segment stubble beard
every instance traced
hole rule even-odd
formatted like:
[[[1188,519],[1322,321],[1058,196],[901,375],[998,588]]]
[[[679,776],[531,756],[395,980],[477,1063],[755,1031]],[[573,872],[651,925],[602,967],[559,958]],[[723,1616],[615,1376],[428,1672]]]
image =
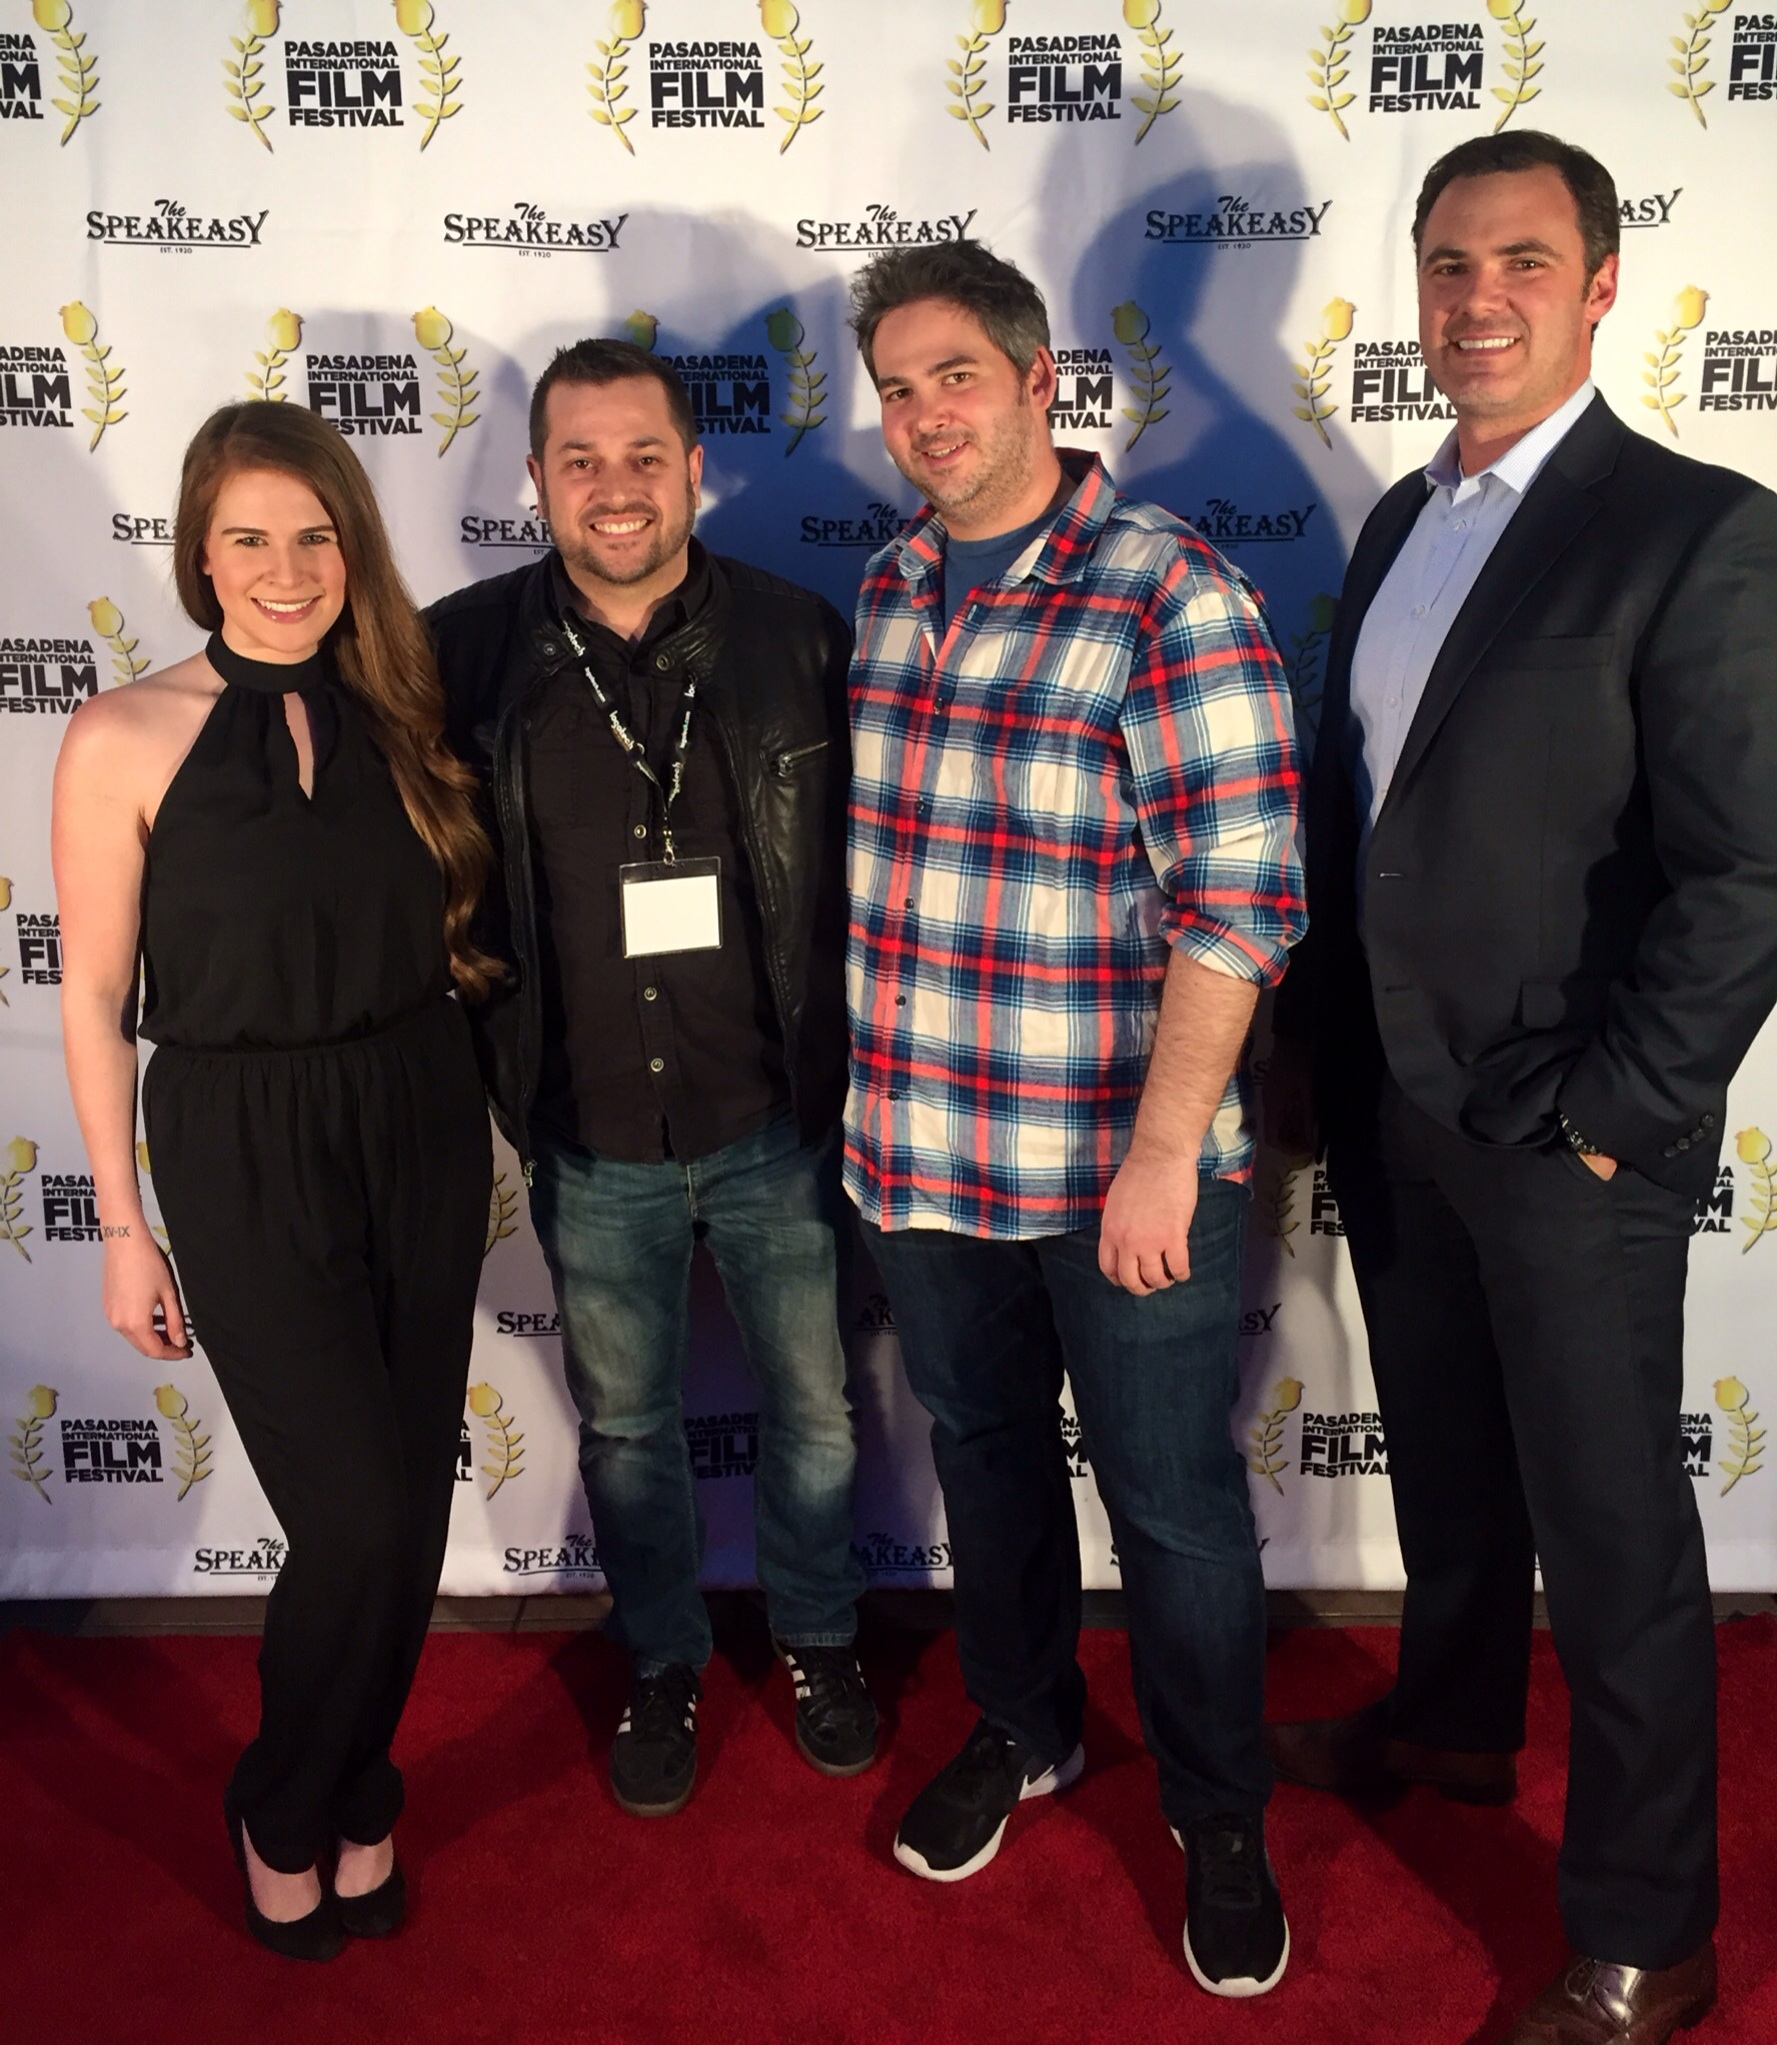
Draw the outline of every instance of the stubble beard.
[[[948,489],[943,481],[902,471],[941,516],[951,520],[959,513],[968,513],[971,522],[989,522],[1003,507],[1016,503],[1029,485],[1034,463],[1025,400],[1020,412],[997,423],[990,438],[975,442],[980,456],[974,476]]]
[[[688,500],[678,514],[669,517],[664,508],[656,505],[629,508],[648,511],[659,519],[651,545],[631,564],[617,569],[606,559],[596,538],[589,536],[584,523],[571,532],[555,534],[557,546],[572,578],[584,577],[614,588],[626,588],[647,580],[687,545],[694,524],[695,510]],[[601,507],[596,516],[607,518],[625,515],[624,507]]]

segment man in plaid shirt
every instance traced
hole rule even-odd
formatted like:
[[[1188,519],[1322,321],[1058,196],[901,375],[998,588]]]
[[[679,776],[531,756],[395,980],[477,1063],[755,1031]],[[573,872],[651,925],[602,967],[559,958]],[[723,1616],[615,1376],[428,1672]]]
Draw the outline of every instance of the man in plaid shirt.
[[[1098,460],[1053,449],[1046,413],[1056,386],[1043,299],[1026,277],[975,242],[884,252],[853,283],[853,326],[880,397],[887,451],[928,501],[904,533],[871,561],[860,596],[852,685],[847,1182],[892,1302],[910,1384],[930,1413],[954,1561],[959,1654],[979,1724],[903,1817],[895,1856],[930,1880],[962,1880],[994,1857],[1015,1804],[1069,1786],[1081,1774],[1080,1561],[1058,1400],[1065,1371],[1120,1555],[1143,1728],[1159,1767],[1162,1808],[1187,1854],[1185,1953],[1200,1984],[1224,1996],[1261,1994],[1283,1975],[1289,1938],[1262,1831],[1271,1780],[1260,1741],[1266,1608],[1243,1462],[1232,1444],[1241,1247],[1252,1143],[1240,1058],[1257,992],[1277,980],[1303,923],[1291,702],[1255,593],[1239,573],[1170,513],[1119,496]]]

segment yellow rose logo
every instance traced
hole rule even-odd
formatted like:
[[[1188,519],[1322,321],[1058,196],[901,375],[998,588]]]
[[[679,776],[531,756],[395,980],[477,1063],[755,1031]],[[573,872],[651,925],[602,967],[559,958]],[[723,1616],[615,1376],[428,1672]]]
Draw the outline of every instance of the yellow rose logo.
[[[95,631],[111,648],[114,658],[114,684],[128,684],[150,669],[151,659],[136,657],[139,640],[124,637],[124,615],[111,599],[101,597],[88,602],[89,617]]]
[[[793,35],[799,25],[798,9],[788,0],[759,0],[759,11],[764,32],[775,40]]]
[[[1250,1436],[1251,1450],[1248,1460],[1249,1468],[1281,1494],[1281,1474],[1289,1468],[1288,1459],[1281,1454],[1286,1417],[1300,1405],[1304,1390],[1302,1382],[1286,1376],[1274,1386],[1270,1409],[1260,1413]]]
[[[68,0],[33,0],[32,14],[37,26],[47,32],[55,49],[60,88],[66,96],[54,99],[52,105],[67,118],[60,140],[65,147],[81,122],[99,109],[96,91],[99,83],[96,58],[87,51],[85,33],[72,27],[72,8]]]
[[[259,365],[258,373],[248,372],[246,379],[252,397],[263,402],[286,402],[284,370],[289,353],[302,344],[303,323],[300,316],[286,308],[279,308],[267,322],[268,350],[254,350],[254,359]]]
[[[623,323],[619,337],[638,347],[650,352],[654,349],[659,325],[653,314],[637,309]]]
[[[1112,328],[1115,339],[1128,350],[1131,361],[1130,373],[1136,404],[1120,408],[1124,417],[1134,422],[1134,428],[1124,444],[1126,452],[1136,444],[1147,429],[1168,415],[1162,401],[1168,393],[1170,369],[1161,358],[1160,344],[1149,342],[1150,320],[1141,306],[1131,299],[1112,309]]]
[[[1771,1139],[1755,1125],[1738,1132],[1735,1145],[1737,1157],[1749,1168],[1752,1189],[1741,1219],[1749,1234],[1742,1246],[1743,1255],[1764,1235],[1777,1229],[1777,1169],[1773,1168]]]
[[[1323,29],[1324,47],[1317,44],[1310,50],[1310,83],[1315,89],[1307,96],[1310,106],[1329,115],[1343,139],[1351,139],[1341,114],[1354,101],[1353,91],[1340,89],[1349,74],[1351,29],[1369,19],[1371,0],[1342,0],[1331,29]]]
[[[95,631],[102,637],[108,637],[121,630],[123,619],[122,613],[109,598],[101,597],[88,602],[89,617]]]
[[[1504,25],[1504,52],[1501,69],[1508,83],[1491,88],[1493,97],[1503,103],[1492,130],[1496,133],[1503,128],[1517,109],[1540,95],[1541,88],[1532,83],[1543,67],[1539,57],[1544,45],[1530,40],[1537,23],[1524,12],[1523,0],[1486,0],[1490,14]]]
[[[1729,1417],[1729,1448],[1718,1464],[1725,1476],[1721,1494],[1726,1495],[1739,1481],[1756,1473],[1761,1468],[1765,1432],[1758,1424],[1760,1415],[1750,1408],[1750,1390],[1737,1377],[1729,1376],[1715,1382],[1714,1390],[1717,1407]]]
[[[491,1480],[486,1495],[491,1500],[505,1483],[523,1475],[522,1450],[523,1434],[514,1430],[511,1416],[505,1414],[501,1395],[497,1389],[485,1382],[469,1387],[467,1399],[470,1410],[485,1426],[490,1462],[481,1466],[482,1473]]]
[[[1699,125],[1708,128],[1701,100],[1714,88],[1714,82],[1705,76],[1715,17],[1726,11],[1732,0],[1702,0],[1695,11],[1685,11],[1683,19],[1689,34],[1684,38],[1672,37],[1673,45],[1679,54],[1667,60],[1669,68],[1678,76],[1666,89],[1690,105]]]
[[[9,877],[0,875],[0,913],[11,906],[12,896],[12,883]]]
[[[176,1438],[174,1469],[181,1482],[176,1501],[182,1501],[193,1487],[211,1474],[209,1446],[210,1437],[200,1431],[201,1423],[189,1418],[188,1401],[178,1388],[170,1383],[156,1388],[155,1398],[158,1411],[172,1425]]]
[[[645,19],[644,0],[614,0],[610,16],[610,40],[597,42],[598,59],[588,64],[589,93],[593,103],[589,110],[595,122],[610,129],[627,152],[633,155],[635,151],[625,129],[635,116],[635,108],[623,104],[628,95],[625,58],[629,44],[644,31]]]
[[[781,57],[786,103],[773,109],[788,128],[778,151],[782,155],[803,127],[820,118],[822,110],[812,104],[823,89],[817,78],[823,66],[809,61],[813,39],[797,34],[800,26],[798,8],[787,0],[759,0],[760,19],[766,34],[775,40]]]
[[[984,148],[991,147],[980,122],[995,109],[982,96],[985,89],[985,54],[990,37],[1005,28],[1006,0],[973,0],[970,16],[972,32],[955,38],[963,54],[961,63],[951,59],[947,65],[952,75],[945,87],[954,103],[947,108],[952,117],[964,122]]]
[[[460,59],[447,54],[448,36],[435,33],[436,14],[429,0],[394,0],[397,29],[416,43],[422,86],[413,108],[426,124],[418,145],[423,152],[442,122],[460,110]]]
[[[1182,68],[1182,55],[1169,51],[1173,30],[1160,26],[1161,0],[1124,0],[1123,18],[1136,33],[1141,47],[1141,91],[1131,91],[1131,102],[1144,117],[1133,139],[1138,146],[1158,118],[1177,107],[1176,93]]]
[[[1123,17],[1127,25],[1133,29],[1142,29],[1151,26],[1160,13],[1160,0],[1123,0]]]
[[[237,56],[223,61],[227,113],[247,126],[269,152],[273,147],[266,123],[273,110],[264,96],[264,41],[279,32],[279,0],[248,0],[246,11],[247,39],[230,38]]]
[[[60,317],[65,337],[76,346],[91,343],[98,331],[96,318],[83,303],[78,300],[60,308]]]
[[[1675,297],[1673,325],[1667,330],[1655,330],[1660,355],[1645,357],[1650,366],[1643,373],[1643,383],[1649,387],[1642,399],[1644,405],[1659,412],[1673,437],[1679,437],[1674,412],[1685,400],[1685,393],[1672,387],[1678,381],[1684,336],[1702,322],[1710,294],[1690,284]]]
[[[36,25],[47,32],[54,32],[65,28],[71,19],[71,6],[68,0],[33,0],[32,13]]]
[[[272,317],[268,325],[275,345],[282,350],[288,352],[299,346],[302,338],[302,322],[300,316],[285,308],[280,308]]]
[[[58,1396],[54,1388],[39,1383],[27,1393],[25,1410],[9,1437],[10,1459],[15,1477],[28,1484],[45,1504],[53,1502],[46,1488],[46,1480],[54,1474],[43,1455],[41,1440],[44,1423],[56,1413]]]
[[[1340,409],[1330,396],[1333,350],[1352,333],[1356,307],[1352,302],[1336,297],[1323,308],[1321,337],[1306,345],[1306,362],[1295,365],[1298,380],[1291,387],[1302,402],[1293,407],[1295,416],[1311,425],[1326,447],[1332,444],[1324,423]]]
[[[411,316],[419,343],[430,351],[439,371],[440,403],[448,409],[431,413],[431,419],[445,429],[437,453],[442,457],[459,433],[479,421],[472,407],[480,394],[474,389],[479,371],[465,368],[467,348],[451,347],[454,331],[451,321],[434,306],[429,306]]]

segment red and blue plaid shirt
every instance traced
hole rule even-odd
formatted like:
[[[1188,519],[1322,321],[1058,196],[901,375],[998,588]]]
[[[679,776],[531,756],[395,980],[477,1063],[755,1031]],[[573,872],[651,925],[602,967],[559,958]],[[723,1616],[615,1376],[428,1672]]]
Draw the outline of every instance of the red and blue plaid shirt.
[[[1298,781],[1289,690],[1252,586],[1189,527],[1157,507],[1120,497],[1100,463],[1072,461],[1073,497],[996,584],[973,591],[942,627],[943,524],[928,507],[869,564],[859,598],[851,696],[853,760],[848,869],[851,899],[847,979],[853,1051],[846,1121],[846,1185],[864,1215],[885,1229],[927,1227],[992,1238],[1034,1238],[1094,1225],[1129,1140],[1154,1038],[1169,946],[1229,975],[1273,985],[1306,921],[1295,837]],[[1231,1079],[1200,1154],[1204,1174],[1243,1180],[1251,1165],[1244,1072]]]

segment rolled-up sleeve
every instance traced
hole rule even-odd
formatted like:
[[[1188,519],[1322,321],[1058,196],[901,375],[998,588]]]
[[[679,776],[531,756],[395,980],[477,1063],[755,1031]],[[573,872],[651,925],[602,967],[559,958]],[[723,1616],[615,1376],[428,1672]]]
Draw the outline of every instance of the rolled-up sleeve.
[[[1300,783],[1288,684],[1258,601],[1239,583],[1180,553],[1154,592],[1140,633],[1120,721],[1146,853],[1165,898],[1160,927],[1167,942],[1212,970],[1268,986],[1282,978],[1289,950],[1306,929],[1305,890],[1296,842]]]

